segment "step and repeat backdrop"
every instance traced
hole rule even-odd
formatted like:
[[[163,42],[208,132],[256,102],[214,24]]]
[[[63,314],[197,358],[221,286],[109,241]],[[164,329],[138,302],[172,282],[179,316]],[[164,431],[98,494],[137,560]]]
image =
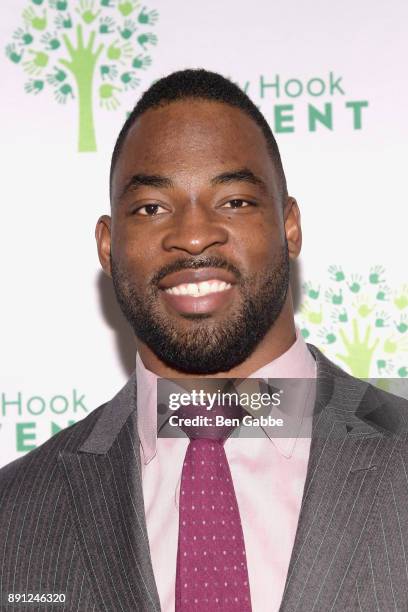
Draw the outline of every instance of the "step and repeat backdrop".
[[[101,273],[93,234],[98,215],[109,212],[108,179],[110,156],[118,131],[141,93],[155,80],[179,68],[202,67],[222,73],[240,85],[265,114],[280,146],[290,194],[297,198],[301,210],[304,239],[302,254],[293,275],[297,323],[305,339],[321,348],[327,356],[356,377],[408,378],[407,170],[408,86],[406,75],[408,5],[402,0],[394,0],[391,11],[382,0],[338,1],[261,0],[250,3],[239,0],[195,2],[175,0],[3,0],[1,10],[1,139],[2,143],[0,375],[0,466],[23,455],[111,398],[127,380],[136,363],[133,334],[119,313],[109,279]]]

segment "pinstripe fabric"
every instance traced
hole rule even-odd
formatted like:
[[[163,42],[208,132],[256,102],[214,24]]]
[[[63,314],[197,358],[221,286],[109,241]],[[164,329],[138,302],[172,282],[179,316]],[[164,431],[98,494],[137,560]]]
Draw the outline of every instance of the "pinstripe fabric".
[[[0,610],[12,609],[29,610],[47,609],[47,605],[30,604],[18,605],[7,604],[7,593],[66,593],[66,602],[55,607],[62,610],[91,610],[94,602],[88,579],[85,573],[78,545],[72,529],[72,521],[67,505],[67,500],[57,462],[58,453],[61,448],[73,446],[88,436],[102,408],[74,427],[68,428],[51,439],[43,446],[3,468],[0,473]]]
[[[408,479],[401,465],[408,462],[407,429],[407,401],[378,390],[346,374],[332,364],[313,346],[308,345],[318,364],[318,389],[309,462],[300,515],[280,612],[308,611],[373,611],[408,610],[408,576],[404,559],[408,552]],[[396,500],[394,504],[392,490]]]
[[[0,470],[0,592],[1,610],[16,609],[24,610],[57,609],[72,611],[160,611],[160,606],[152,569],[145,522],[141,484],[135,408],[135,374],[109,404],[100,407],[79,423],[59,433],[33,452]],[[7,605],[7,596],[9,592],[28,593],[66,593],[66,604],[20,605]]]
[[[144,511],[136,419],[136,373],[111,401],[95,410],[82,421],[58,434],[36,450],[0,470],[0,609],[114,612],[121,611],[159,612],[160,605],[151,563]],[[280,612],[376,611],[408,610],[408,464],[406,412],[407,402],[376,389],[346,374],[332,364],[313,345],[307,345],[317,361],[318,386],[310,457],[299,521]],[[66,604],[27,604],[18,606],[7,603],[7,594],[14,591],[20,593],[66,593]]]

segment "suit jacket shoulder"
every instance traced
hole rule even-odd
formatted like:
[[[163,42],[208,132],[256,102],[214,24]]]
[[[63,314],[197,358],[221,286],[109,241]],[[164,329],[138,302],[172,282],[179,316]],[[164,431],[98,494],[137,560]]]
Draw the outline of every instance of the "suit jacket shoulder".
[[[98,419],[102,410],[106,407],[107,403],[104,403],[78,422],[64,429],[57,433],[35,449],[0,468],[0,502],[4,503],[6,497],[13,482],[25,477],[28,469],[37,466],[42,468],[56,459],[60,450],[75,451],[88,436],[95,423]],[[21,492],[22,496],[27,492],[24,488]]]
[[[0,469],[0,610],[15,609],[13,594],[19,594],[24,609],[33,609],[42,602],[35,599],[28,601],[29,597],[43,596],[42,608],[66,601],[69,609],[93,610],[94,604],[90,591],[86,587],[86,579],[77,544],[73,534],[71,521],[66,509],[63,478],[57,464],[60,451],[75,451],[87,437],[104,408],[105,403],[77,423],[63,430],[23,457],[19,458]],[[49,594],[54,595],[53,604],[45,598]]]
[[[23,610],[52,609],[50,597],[53,593],[67,610],[106,611],[137,610],[141,612],[159,612],[160,606],[151,563],[144,512],[136,422],[135,371],[123,388],[108,402],[97,408],[81,421],[60,432],[36,449],[0,470],[0,610],[15,609],[14,593],[24,598],[37,596],[32,602],[20,598]]]
[[[307,345],[317,361],[317,394],[309,461],[297,530],[291,558],[280,612],[294,612],[300,610],[330,611],[335,612],[408,609],[408,484],[407,401],[348,374],[333,364],[314,345]]]
[[[385,434],[405,434],[408,428],[408,400],[404,397],[396,395],[370,382],[359,379],[346,372],[332,362],[314,345],[308,344],[307,346],[317,362],[317,411],[324,409],[328,406],[332,408],[334,414],[345,423],[357,427],[360,421],[376,431],[381,431]],[[379,381],[382,385],[388,386],[387,379]],[[408,389],[408,380],[406,384],[405,393]]]

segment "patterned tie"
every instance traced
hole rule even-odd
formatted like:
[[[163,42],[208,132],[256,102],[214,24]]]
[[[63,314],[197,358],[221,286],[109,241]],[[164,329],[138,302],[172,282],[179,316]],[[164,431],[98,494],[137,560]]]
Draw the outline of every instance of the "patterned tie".
[[[190,439],[185,456],[181,477],[179,511],[179,525],[175,601],[175,612],[208,612],[214,610],[229,612],[252,612],[244,539],[237,501],[224,446],[225,440],[235,427],[225,426],[188,427],[180,425]],[[214,423],[216,414],[234,418],[242,418],[242,410],[239,406],[229,407],[214,406],[210,412]],[[197,411],[195,405],[180,409],[179,413],[191,417],[202,413]]]

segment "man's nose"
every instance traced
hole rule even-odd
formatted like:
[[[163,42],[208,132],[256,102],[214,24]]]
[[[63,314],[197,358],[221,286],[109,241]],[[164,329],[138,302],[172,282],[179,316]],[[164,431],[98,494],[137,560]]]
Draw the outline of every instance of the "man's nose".
[[[207,210],[204,204],[192,203],[185,207],[179,215],[175,215],[173,225],[168,231],[163,239],[163,248],[168,251],[175,250],[180,250],[185,251],[191,254],[200,254],[210,247],[217,245],[222,245],[226,243],[228,239],[228,231],[222,224],[215,211]]]

